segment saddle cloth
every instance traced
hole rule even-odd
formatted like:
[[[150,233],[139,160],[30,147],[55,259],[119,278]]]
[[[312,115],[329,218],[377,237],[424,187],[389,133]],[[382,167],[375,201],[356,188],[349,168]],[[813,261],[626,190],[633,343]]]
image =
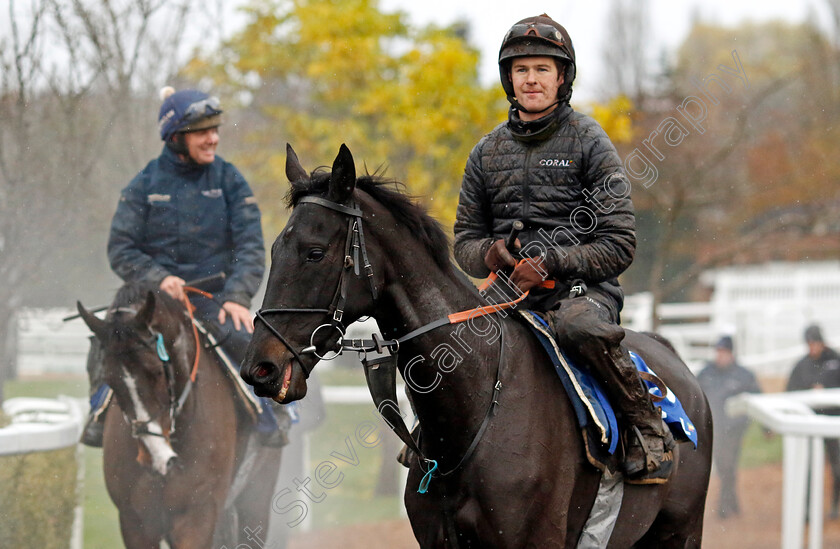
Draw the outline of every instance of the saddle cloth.
[[[599,469],[612,468],[614,454],[619,440],[619,432],[615,413],[598,381],[589,373],[588,369],[578,367],[558,347],[554,335],[544,320],[535,311],[519,311],[520,316],[524,319],[548,354],[571,402],[583,435],[589,461]],[[697,443],[697,431],[685,412],[675,393],[669,389],[665,398],[656,404],[662,408],[662,417],[676,439],[680,441],[691,441],[696,449]],[[630,355],[638,370],[654,374],[641,357],[631,352]],[[662,396],[658,387],[652,383],[645,381],[651,395]]]

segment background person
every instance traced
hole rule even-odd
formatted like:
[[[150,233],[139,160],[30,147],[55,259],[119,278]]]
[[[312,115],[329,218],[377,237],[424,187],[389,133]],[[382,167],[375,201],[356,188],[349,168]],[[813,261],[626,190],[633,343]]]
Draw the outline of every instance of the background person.
[[[715,347],[715,359],[707,364],[700,372],[697,377],[702,389],[706,395],[712,412],[714,428],[713,461],[720,483],[720,492],[717,513],[722,519],[740,514],[740,509],[737,493],[737,473],[743,438],[749,424],[749,419],[746,415],[730,416],[726,410],[727,399],[742,393],[757,393],[761,392],[754,374],[736,362],[733,350],[733,339],[726,334],[720,338]]]
[[[818,325],[812,324],[807,327],[804,333],[804,338],[808,348],[808,354],[798,361],[791,373],[786,390],[794,391],[824,388],[835,388],[840,387],[840,355],[833,349],[826,345],[821,329]],[[829,516],[835,519],[840,515],[840,444],[837,439],[826,439],[825,443],[826,455],[830,465],[833,478],[833,485],[831,506]],[[818,413],[829,415],[840,415],[840,407],[827,407],[814,409]]]

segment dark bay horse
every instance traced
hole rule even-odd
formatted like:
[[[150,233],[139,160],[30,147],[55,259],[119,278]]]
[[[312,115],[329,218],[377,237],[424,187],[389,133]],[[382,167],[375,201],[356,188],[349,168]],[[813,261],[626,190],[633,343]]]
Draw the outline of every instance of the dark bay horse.
[[[246,528],[253,532],[260,528],[265,538],[274,483],[279,467],[280,449],[258,447],[258,455],[249,454],[251,484],[247,492],[231,493],[231,486],[240,463],[245,459],[254,420],[235,406],[233,381],[224,373],[217,355],[207,349],[206,335],[195,331],[185,306],[163,293],[130,283],[119,290],[103,321],[77,303],[80,315],[103,346],[105,379],[116,395],[106,415],[103,445],[104,474],[108,493],[118,510],[123,542],[128,549],[157,548],[164,539],[172,549],[219,547],[223,542],[231,548],[247,542]],[[198,358],[194,383],[189,382],[197,354]]]
[[[383,179],[368,175],[356,179],[353,157],[343,144],[330,171],[306,172],[288,146],[286,172],[292,184],[288,200],[293,214],[273,245],[270,275],[263,308],[240,374],[261,394],[286,403],[306,396],[306,376],[322,354],[335,347],[342,326],[369,314],[377,320],[386,341],[400,339],[398,369],[408,385],[422,431],[420,448],[424,456],[435,459],[444,475],[425,476],[429,466],[414,458],[404,499],[413,531],[421,547],[521,548],[576,547],[598,491],[601,472],[589,464],[572,407],[545,353],[520,319],[499,314],[456,325],[440,324],[416,337],[410,333],[452,313],[487,304],[469,281],[450,263],[448,241],[438,224],[400,192],[387,188]],[[681,445],[675,450],[675,468],[669,483],[660,485],[627,485],[608,547],[699,548],[711,459],[711,417],[707,401],[690,371],[673,352],[652,338],[628,331],[625,344],[641,356],[679,398],[699,433],[699,446]],[[417,493],[418,484],[431,478],[427,493]],[[487,413],[496,397],[495,414]]]

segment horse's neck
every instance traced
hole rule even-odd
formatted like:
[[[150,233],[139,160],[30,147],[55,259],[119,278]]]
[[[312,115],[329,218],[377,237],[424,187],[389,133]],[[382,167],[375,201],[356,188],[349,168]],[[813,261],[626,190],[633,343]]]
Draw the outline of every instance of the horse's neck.
[[[432,441],[431,451],[445,458],[456,459],[470,442],[464,438],[477,429],[489,404],[499,358],[499,338],[489,338],[476,334],[475,325],[480,323],[481,329],[489,325],[490,319],[479,319],[471,328],[467,323],[442,326],[405,344],[400,350],[400,367],[409,388],[414,406],[424,430],[435,434],[435,441],[442,441],[437,449]],[[471,309],[484,304],[467,279],[452,272],[443,272],[431,258],[412,256],[402,265],[396,256],[396,277],[387,286],[385,304],[375,316],[386,337],[399,336],[455,312]]]

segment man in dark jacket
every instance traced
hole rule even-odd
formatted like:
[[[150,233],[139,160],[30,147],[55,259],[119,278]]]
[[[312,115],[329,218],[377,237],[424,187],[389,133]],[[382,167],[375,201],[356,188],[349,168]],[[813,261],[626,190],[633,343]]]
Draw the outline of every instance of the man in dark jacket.
[[[797,362],[788,381],[786,391],[796,391],[820,388],[840,388],[840,355],[833,349],[827,346],[824,340],[821,329],[818,325],[809,325],[804,332],[804,338],[808,348],[808,354]],[[836,519],[840,514],[840,444],[837,439],[826,439],[825,444],[826,454],[831,468],[833,479],[833,485],[830,516]],[[832,407],[814,409],[818,413],[829,415],[840,415],[840,409]]]
[[[224,273],[203,288],[216,295],[212,300],[192,293],[189,297],[195,308],[194,314],[221,342],[222,348],[237,362],[243,358],[254,327],[249,307],[263,277],[265,256],[259,209],[254,196],[246,181],[235,167],[216,155],[222,111],[218,99],[196,90],[176,91],[168,87],[160,92],[163,102],[159,115],[159,130],[165,145],[160,156],[147,164],[122,192],[112,223],[108,246],[108,256],[112,269],[126,282],[142,282],[166,292],[175,299],[183,299],[185,282]],[[266,444],[277,446],[284,442],[268,400],[264,400],[258,428]],[[90,421],[82,440],[92,445],[101,444],[101,424]],[[284,411],[280,417],[286,423]]]
[[[743,438],[749,423],[748,416],[730,416],[726,410],[726,401],[732,397],[742,393],[759,393],[760,389],[754,374],[737,363],[734,357],[733,341],[730,336],[722,336],[715,346],[715,360],[707,364],[697,377],[700,384],[709,402],[714,424],[714,434],[713,457],[720,483],[720,498],[717,512],[722,519],[739,514],[740,510],[737,495],[737,471]]]
[[[602,380],[610,398],[623,415],[625,456],[624,471],[632,483],[665,483],[672,467],[673,438],[653,405],[627,351],[620,345],[625,333],[617,324],[624,296],[616,278],[631,264],[635,249],[635,219],[621,160],[606,134],[592,118],[575,112],[569,104],[576,70],[574,48],[566,30],[546,15],[521,20],[504,37],[499,57],[501,83],[512,106],[507,120],[476,144],[467,161],[456,217],[454,256],[462,268],[473,277],[513,269],[509,279],[523,291],[530,291],[527,307],[550,312],[560,345]],[[506,248],[504,238],[518,219],[526,225],[516,242],[522,257],[530,257],[518,266]],[[547,291],[536,286],[547,278],[557,281],[556,289]]]

